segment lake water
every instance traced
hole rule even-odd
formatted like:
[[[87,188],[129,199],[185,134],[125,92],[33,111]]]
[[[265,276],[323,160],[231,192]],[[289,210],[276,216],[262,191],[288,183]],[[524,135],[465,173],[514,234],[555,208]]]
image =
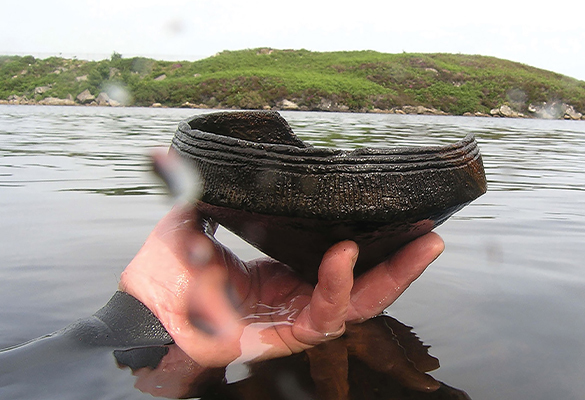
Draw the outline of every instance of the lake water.
[[[313,144],[344,147],[442,144],[457,141],[471,131],[476,134],[483,156],[490,191],[437,229],[447,243],[445,252],[387,312],[411,327],[439,360],[442,366],[431,374],[437,379],[467,392],[472,399],[581,399],[585,397],[585,218],[585,122],[451,117],[283,112],[296,133]],[[167,109],[0,106],[0,348],[12,346],[58,329],[101,308],[116,289],[118,277],[155,224],[171,206],[159,182],[149,173],[148,149],[168,145],[179,121],[202,111]],[[48,399],[141,399],[150,397],[133,388],[134,378],[128,370],[117,369],[111,355],[55,378],[40,379],[28,373],[21,374],[22,381],[11,382],[11,389]],[[223,230],[218,237],[244,259],[255,258],[259,253]]]

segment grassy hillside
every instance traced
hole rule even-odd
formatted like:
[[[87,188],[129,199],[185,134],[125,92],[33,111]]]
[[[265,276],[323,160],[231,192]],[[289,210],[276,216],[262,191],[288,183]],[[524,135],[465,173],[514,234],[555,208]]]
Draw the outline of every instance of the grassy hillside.
[[[0,56],[0,100],[25,96],[31,102],[38,102],[48,97],[74,100],[78,94],[87,89],[95,96],[104,90],[113,98],[127,105],[149,106],[156,102],[166,106],[180,106],[186,103],[209,107],[255,109],[283,107],[282,101],[286,99],[307,110],[325,109],[354,111],[389,110],[407,106],[422,106],[457,115],[479,112],[484,113],[506,104],[516,111],[529,114],[531,108],[547,103],[564,103],[585,114],[585,82],[525,65],[491,57],[454,54],[385,54],[372,51],[332,52],[325,53],[296,50],[253,49],[238,51],[225,51],[213,57],[193,62],[171,62],[140,58],[124,58],[115,52],[109,60],[94,62],[72,59],[52,58],[37,60],[32,57]]]

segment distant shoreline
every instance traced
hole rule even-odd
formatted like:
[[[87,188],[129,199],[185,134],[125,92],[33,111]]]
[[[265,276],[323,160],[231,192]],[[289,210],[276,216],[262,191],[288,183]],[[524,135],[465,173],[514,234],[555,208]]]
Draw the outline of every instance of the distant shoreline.
[[[347,112],[390,114],[434,115],[585,120],[585,82],[522,64],[485,56],[453,54],[387,54],[370,51],[321,52],[260,48],[238,51],[225,51],[208,58],[195,61],[159,61],[142,57],[125,58],[115,52],[109,60],[91,61],[53,57],[41,61],[31,56],[0,56],[0,104],[79,106],[83,105],[187,108],[217,110],[241,109],[262,110]]]
[[[563,118],[542,118],[520,114],[504,115],[499,109],[495,115],[478,112],[474,113],[465,113],[461,115],[449,114],[434,110],[421,110],[417,107],[411,106],[403,106],[406,110],[402,109],[392,110],[378,110],[352,111],[346,110],[342,111],[297,109],[289,109],[271,108],[270,111],[301,112],[314,112],[347,113],[379,114],[394,115],[416,115],[439,116],[458,116],[469,117],[492,118],[539,119],[554,120],[581,120],[585,121],[585,114],[578,118],[572,118],[567,115]],[[96,108],[100,107],[105,108],[122,108],[183,109],[206,110],[211,112],[218,111],[241,111],[244,109],[234,108],[229,109],[218,107],[219,108],[202,107],[168,106],[157,104],[149,106],[141,106],[135,105],[123,106],[121,105],[117,106],[82,104],[50,104],[28,103],[20,103],[10,102],[6,100],[0,100],[0,105],[23,106],[36,106],[71,107]]]

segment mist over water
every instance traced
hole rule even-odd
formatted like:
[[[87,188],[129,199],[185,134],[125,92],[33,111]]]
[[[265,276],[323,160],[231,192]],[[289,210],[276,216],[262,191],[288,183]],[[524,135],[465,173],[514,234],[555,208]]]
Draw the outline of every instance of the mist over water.
[[[583,357],[585,322],[585,246],[585,122],[569,121],[419,116],[282,112],[298,136],[316,146],[333,146],[345,148],[448,144],[461,139],[471,132],[477,136],[488,178],[488,192],[437,229],[447,243],[445,252],[388,311],[390,315],[411,326],[442,364],[433,377],[466,391],[472,399],[581,399],[585,392]],[[204,111],[172,109],[0,106],[0,303],[0,348],[15,345],[58,329],[101,308],[116,290],[119,275],[156,223],[172,207],[162,184],[150,172],[149,150],[168,146],[179,121]],[[103,374],[110,397],[151,398],[132,388],[133,377],[105,359],[99,373],[96,365],[77,371],[76,379]],[[261,254],[222,229],[217,237],[246,261]],[[60,382],[44,382],[47,398],[64,398],[59,393]]]

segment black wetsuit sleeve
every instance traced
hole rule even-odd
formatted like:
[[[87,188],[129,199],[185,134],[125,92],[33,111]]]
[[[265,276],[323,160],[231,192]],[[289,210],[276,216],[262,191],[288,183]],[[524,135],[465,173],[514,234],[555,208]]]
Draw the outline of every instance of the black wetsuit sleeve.
[[[65,328],[61,333],[74,339],[80,343],[95,346],[129,347],[134,346],[152,346],[170,344],[174,341],[160,322],[146,306],[134,297],[124,292],[117,291],[104,307],[99,310],[92,316],[75,322]]]

